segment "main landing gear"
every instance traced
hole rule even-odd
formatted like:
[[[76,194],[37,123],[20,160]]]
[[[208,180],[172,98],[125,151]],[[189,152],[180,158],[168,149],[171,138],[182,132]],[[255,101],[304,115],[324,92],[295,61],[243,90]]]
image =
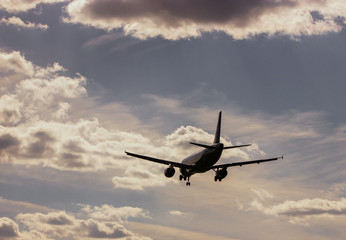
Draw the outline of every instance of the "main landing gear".
[[[180,182],[182,180],[186,181],[187,179],[186,186],[190,186],[191,185],[190,180],[190,176],[180,175],[179,178]]]

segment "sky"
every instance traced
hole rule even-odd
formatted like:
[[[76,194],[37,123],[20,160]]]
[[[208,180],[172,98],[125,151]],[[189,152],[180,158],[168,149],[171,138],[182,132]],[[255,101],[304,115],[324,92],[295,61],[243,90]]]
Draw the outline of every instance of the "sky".
[[[346,205],[346,30],[346,3],[342,0],[241,0],[165,0],[125,0],[121,1],[99,0],[6,0],[0,2],[0,240],[17,239],[24,240],[123,239],[129,240],[214,239],[219,240],[284,239],[345,239]],[[188,142],[212,143],[219,110],[223,111],[222,126],[222,142],[227,145],[252,143],[250,147],[224,151],[219,163],[225,163],[283,156],[283,160],[228,169],[228,176],[221,182],[215,183],[213,171],[192,176],[190,187],[179,181],[178,168],[174,178],[166,178],[163,173],[166,166],[126,156],[125,150],[178,162],[200,149]]]

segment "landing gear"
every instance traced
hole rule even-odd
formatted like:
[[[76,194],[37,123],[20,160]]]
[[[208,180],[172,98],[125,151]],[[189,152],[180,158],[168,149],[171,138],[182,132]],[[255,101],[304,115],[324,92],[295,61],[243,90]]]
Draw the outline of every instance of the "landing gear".
[[[186,181],[187,179],[186,186],[190,186],[191,185],[190,182],[190,176],[180,175],[179,178],[180,182],[182,180]]]
[[[215,175],[214,180],[216,183],[219,179],[219,182],[221,182],[222,178],[221,178],[217,176],[216,177]]]
[[[228,172],[227,173],[227,168],[223,168],[221,169],[216,169],[218,170],[213,169],[215,173],[214,181],[217,182],[217,181],[221,182],[223,178],[225,178],[227,176]]]

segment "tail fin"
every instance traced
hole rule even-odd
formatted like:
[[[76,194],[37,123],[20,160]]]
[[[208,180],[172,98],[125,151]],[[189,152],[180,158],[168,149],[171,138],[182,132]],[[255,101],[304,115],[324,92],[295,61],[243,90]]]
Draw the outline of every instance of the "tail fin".
[[[215,133],[214,142],[215,143],[220,143],[220,139],[221,123],[222,111],[219,112],[219,113],[217,125]]]

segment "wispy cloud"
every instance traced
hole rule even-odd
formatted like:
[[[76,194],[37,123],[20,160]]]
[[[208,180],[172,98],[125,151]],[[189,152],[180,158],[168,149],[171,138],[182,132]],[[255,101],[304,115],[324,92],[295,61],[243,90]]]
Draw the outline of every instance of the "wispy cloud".
[[[8,1],[10,0],[5,0],[0,2],[0,9],[4,9],[9,12],[14,13],[22,12],[30,10],[35,8],[40,4],[51,4],[67,1],[65,0],[34,0],[30,1],[24,0],[14,0]]]
[[[214,234],[208,234],[201,231],[200,232],[178,228],[171,227],[158,225],[150,224],[135,222],[128,223],[131,228],[145,235],[155,236],[152,238],[157,239],[163,239],[172,240],[177,239],[178,235],[180,240],[189,240],[193,239],[206,240],[210,239],[221,240],[234,240],[238,238],[236,238],[224,237],[220,235]]]
[[[144,1],[89,1],[75,0],[68,4],[66,11],[68,15],[65,21],[109,30],[116,29],[121,29],[128,35],[143,39],[161,36],[166,39],[175,40],[183,38],[200,37],[203,32],[222,31],[236,39],[242,39],[261,34],[265,34],[269,36],[282,35],[288,35],[293,38],[301,36],[321,35],[331,32],[337,32],[341,30],[345,21],[346,3],[341,0],[335,1],[331,0],[325,1],[277,1],[273,0],[245,1],[223,1],[216,3],[210,0],[200,1],[171,1],[165,2],[148,0]],[[316,18],[314,12],[323,17]],[[341,23],[335,18],[342,19]]]
[[[250,207],[246,211],[257,211],[261,212],[266,215],[271,216],[279,217],[280,216],[287,217],[290,223],[302,225],[309,226],[309,222],[315,219],[324,218],[329,218],[339,216],[346,216],[346,198],[341,198],[337,200],[333,200],[318,198],[307,198],[295,201],[287,200],[279,204],[275,204],[265,203],[266,201],[275,199],[271,194],[266,191],[262,189],[253,190],[256,196],[254,200],[250,203]],[[243,206],[241,210],[244,210]]]
[[[17,17],[13,16],[15,17],[5,18],[0,19],[0,24],[12,25],[17,27],[20,28],[38,29],[42,30],[46,30],[49,28],[48,25],[43,24],[39,23],[35,23],[27,21],[28,22],[25,22],[21,19]]]
[[[127,206],[125,207],[116,208],[110,205],[105,204],[99,207],[98,206],[82,205],[80,206],[84,207],[81,210],[86,213],[91,217],[98,220],[106,221],[110,221],[125,222],[130,218],[150,218],[150,213],[140,208],[130,207]]]
[[[175,216],[182,217],[191,216],[191,213],[185,212],[178,210],[172,210],[168,212],[170,213],[168,214]]]
[[[92,39],[86,42],[83,46],[84,47],[89,48],[99,46],[115,41],[124,37],[125,36],[121,33],[114,33],[110,34],[105,34]]]

